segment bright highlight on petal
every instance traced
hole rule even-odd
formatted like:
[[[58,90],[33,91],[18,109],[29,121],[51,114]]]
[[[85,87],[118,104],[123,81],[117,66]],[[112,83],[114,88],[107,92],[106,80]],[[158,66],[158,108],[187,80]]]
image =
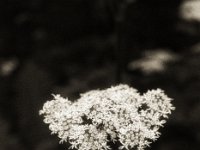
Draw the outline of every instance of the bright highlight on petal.
[[[142,95],[136,91],[137,90],[126,85],[119,85],[103,90],[94,90],[80,95],[81,96],[76,102],[72,103],[67,99],[65,99],[58,95],[54,95],[54,99],[45,103],[42,110],[40,110],[40,115],[44,115],[44,122],[49,124],[49,128],[53,134],[57,134],[61,141],[59,142],[68,142],[71,144],[71,148],[75,148],[81,150],[106,150],[110,148],[107,144],[109,138],[114,142],[117,140],[121,143],[120,149],[126,149],[137,148],[138,150],[142,150],[146,147],[153,141],[154,141],[160,136],[159,129],[166,122],[165,120],[174,108],[171,103],[171,99],[165,95],[163,91],[159,89],[148,91]]]

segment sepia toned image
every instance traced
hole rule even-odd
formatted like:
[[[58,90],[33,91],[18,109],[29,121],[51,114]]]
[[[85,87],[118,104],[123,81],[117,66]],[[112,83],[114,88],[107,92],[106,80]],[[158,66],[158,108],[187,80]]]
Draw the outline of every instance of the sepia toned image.
[[[200,0],[0,0],[0,7],[0,142],[0,150],[121,150],[200,150]]]

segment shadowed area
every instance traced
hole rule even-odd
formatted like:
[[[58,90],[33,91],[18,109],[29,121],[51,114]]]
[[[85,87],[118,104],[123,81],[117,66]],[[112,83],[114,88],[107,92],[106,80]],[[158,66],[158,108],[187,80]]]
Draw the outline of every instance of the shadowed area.
[[[162,88],[168,96],[174,99],[173,103],[176,109],[170,117],[165,127],[160,130],[162,135],[148,150],[198,150],[200,146],[200,92],[200,15],[199,9],[200,2],[196,0],[136,0],[132,2],[125,0],[59,0],[55,1],[51,0],[0,0],[0,36],[0,150],[63,150],[70,145],[66,144],[59,144],[59,139],[55,136],[50,134],[48,127],[42,121],[42,117],[39,116],[39,111],[42,107],[44,102],[52,98],[51,93],[60,94],[64,97],[68,97],[73,100],[77,99],[81,93],[94,89],[98,89],[107,88],[118,83],[125,83],[136,88],[139,92],[143,93],[150,89]],[[120,21],[116,19],[120,16]]]

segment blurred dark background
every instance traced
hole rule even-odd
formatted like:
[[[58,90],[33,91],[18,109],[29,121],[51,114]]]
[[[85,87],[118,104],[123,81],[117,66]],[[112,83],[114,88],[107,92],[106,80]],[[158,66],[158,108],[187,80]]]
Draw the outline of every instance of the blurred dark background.
[[[98,88],[106,88],[119,83],[125,83],[136,88],[142,93],[149,89],[158,88],[162,88],[168,96],[174,99],[173,103],[176,109],[170,117],[165,127],[161,129],[162,135],[148,150],[200,150],[200,49],[200,0],[194,0],[83,0],[1,0],[0,3],[0,150],[62,150],[66,149],[66,144],[58,144],[58,139],[55,135],[51,135],[47,125],[42,122],[42,118],[38,113],[45,101],[52,98],[51,93],[60,94],[73,100],[79,97],[79,93]]]

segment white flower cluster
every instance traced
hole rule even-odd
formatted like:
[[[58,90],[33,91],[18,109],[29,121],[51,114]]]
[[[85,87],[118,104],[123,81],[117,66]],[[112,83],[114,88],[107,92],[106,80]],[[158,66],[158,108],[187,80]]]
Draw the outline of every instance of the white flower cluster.
[[[182,18],[187,20],[188,21],[195,21],[199,22],[200,20],[200,1],[198,0],[184,0],[180,7],[180,14]]]
[[[59,95],[54,95],[54,100],[48,101],[45,103],[42,110],[40,110],[40,115],[44,115],[44,122],[49,124],[49,128],[53,134],[58,134],[58,136],[61,140],[61,142],[68,142],[71,144],[71,148],[75,148],[81,150],[105,150],[110,148],[107,144],[108,140],[117,141],[121,143],[120,149],[128,149],[137,148],[138,150],[142,150],[159,137],[160,133],[158,132],[159,128],[165,123],[165,120],[174,108],[171,103],[171,99],[166,96],[163,91],[159,89],[155,90],[147,91],[147,93],[140,95],[137,90],[126,85],[119,85],[103,90],[95,90],[82,94],[80,98],[74,103],[70,102],[67,98],[63,98]]]
[[[171,62],[177,61],[179,58],[179,56],[167,49],[155,49],[153,50],[149,50],[144,52],[143,57],[141,59],[135,60],[130,63],[129,63],[128,67],[130,70],[134,70],[138,69],[142,71],[143,73],[147,75],[155,73],[160,73],[165,71],[167,67],[167,64]]]

